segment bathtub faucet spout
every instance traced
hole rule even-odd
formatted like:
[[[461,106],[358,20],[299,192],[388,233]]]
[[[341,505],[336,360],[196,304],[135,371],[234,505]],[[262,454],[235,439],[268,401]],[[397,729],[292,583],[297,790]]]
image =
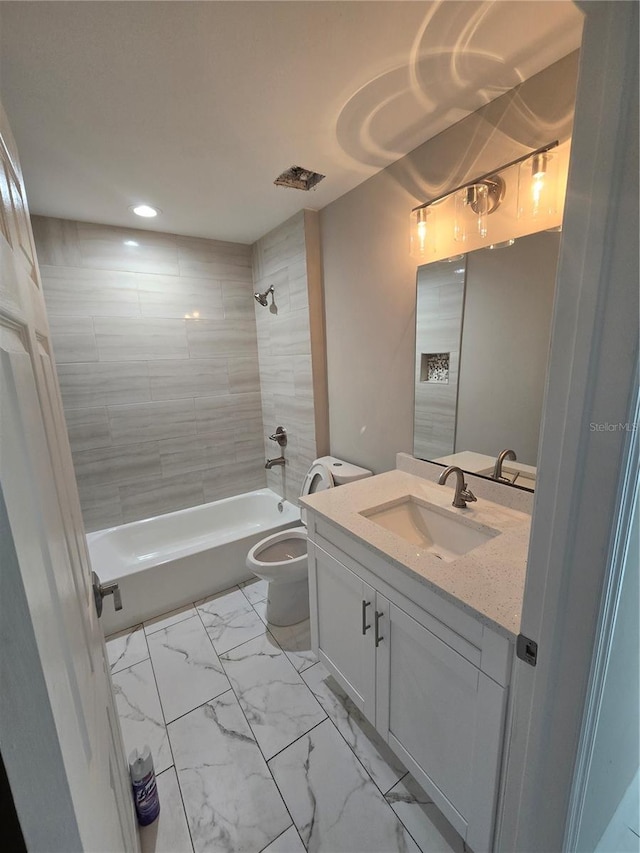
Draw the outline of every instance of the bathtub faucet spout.
[[[286,463],[285,457],[281,456],[273,459],[266,459],[265,469],[270,469],[275,466],[284,466]]]

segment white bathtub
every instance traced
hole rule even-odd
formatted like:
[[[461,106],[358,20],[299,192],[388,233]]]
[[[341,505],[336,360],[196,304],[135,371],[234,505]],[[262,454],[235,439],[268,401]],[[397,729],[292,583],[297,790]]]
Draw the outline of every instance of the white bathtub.
[[[301,523],[299,510],[269,489],[262,489],[237,496],[88,534],[87,539],[92,565],[102,582],[117,580],[120,588],[124,609],[115,613],[112,597],[106,597],[101,621],[105,635],[130,627],[150,618],[224,589],[252,577],[245,564],[247,553],[260,539],[272,533]]]

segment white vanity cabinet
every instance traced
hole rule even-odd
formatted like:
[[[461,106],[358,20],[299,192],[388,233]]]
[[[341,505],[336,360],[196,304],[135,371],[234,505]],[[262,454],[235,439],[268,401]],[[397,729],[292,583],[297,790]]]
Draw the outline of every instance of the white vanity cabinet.
[[[510,642],[409,577],[367,550],[321,520],[309,524],[309,560],[312,638],[316,654],[386,741],[475,853],[492,850],[512,653]]]

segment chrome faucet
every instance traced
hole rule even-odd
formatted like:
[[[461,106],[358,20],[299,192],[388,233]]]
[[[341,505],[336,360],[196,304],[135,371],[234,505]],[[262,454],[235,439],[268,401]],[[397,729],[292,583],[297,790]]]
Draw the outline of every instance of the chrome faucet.
[[[270,469],[276,466],[284,466],[286,463],[285,457],[281,456],[273,459],[266,459],[265,469]]]
[[[506,483],[510,483],[514,482],[510,480],[502,474],[502,465],[505,460],[509,460],[516,461],[516,455],[514,451],[510,449],[505,449],[501,451],[496,460],[492,476],[493,479],[499,482]]]
[[[438,481],[439,485],[444,485],[449,477],[452,473],[456,473],[456,484],[454,497],[452,505],[457,508],[466,508],[466,501],[473,502],[478,500],[468,487],[464,479],[464,475],[461,469],[456,466],[449,466],[442,473]]]

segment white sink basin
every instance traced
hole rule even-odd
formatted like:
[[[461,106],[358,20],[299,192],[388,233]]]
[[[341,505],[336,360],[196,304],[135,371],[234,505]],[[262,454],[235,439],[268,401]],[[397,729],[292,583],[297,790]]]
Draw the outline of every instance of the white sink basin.
[[[368,509],[361,512],[364,517],[388,530],[411,544],[427,551],[445,562],[451,562],[499,534],[498,531],[465,519],[438,506],[422,501],[414,496],[408,495],[388,504]]]

